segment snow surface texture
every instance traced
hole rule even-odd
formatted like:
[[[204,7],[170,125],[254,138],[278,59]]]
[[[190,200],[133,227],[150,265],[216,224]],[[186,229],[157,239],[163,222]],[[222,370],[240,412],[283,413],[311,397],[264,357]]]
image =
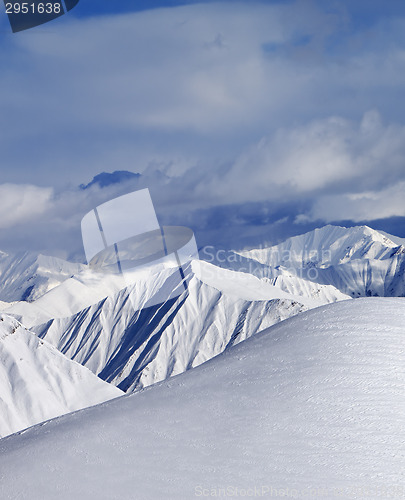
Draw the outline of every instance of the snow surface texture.
[[[239,497],[245,496],[248,489],[264,493],[263,497],[364,499],[385,497],[402,497],[405,474],[405,440],[403,432],[405,409],[405,301],[399,298],[367,298],[340,302],[306,312],[262,332],[195,369],[142,391],[53,421],[0,441],[0,499],[14,498],[34,500],[83,498],[92,500],[139,499],[189,499],[201,496],[204,490],[224,496],[219,489],[239,487]]]
[[[104,382],[84,367],[68,359],[47,342],[41,340],[34,334],[28,331],[15,319],[4,315],[0,315],[0,438],[17,431],[51,418],[111,399],[122,394],[120,390]]]

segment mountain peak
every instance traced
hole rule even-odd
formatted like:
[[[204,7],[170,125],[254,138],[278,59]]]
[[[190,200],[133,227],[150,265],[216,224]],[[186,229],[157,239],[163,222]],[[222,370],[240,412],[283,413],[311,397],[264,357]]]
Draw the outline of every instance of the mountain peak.
[[[86,368],[69,359],[50,344],[25,328],[14,318],[5,314],[0,316],[0,357],[2,361],[0,367],[0,407],[1,411],[0,428],[0,438],[12,433],[48,419],[120,396],[122,392],[116,388],[107,384],[93,374]]]
[[[141,176],[141,174],[128,171],[115,171],[111,173],[103,172],[95,176],[90,183],[86,184],[82,184],[79,186],[81,190],[85,190],[90,188],[95,185],[101,188],[104,188],[114,184],[117,184],[131,180],[138,180]]]
[[[355,226],[347,228],[340,226],[328,225],[303,234],[292,237],[280,244],[267,248],[254,249],[239,253],[244,256],[274,267],[288,263],[296,267],[306,267],[310,264],[323,267],[342,264],[351,260],[360,259],[386,259],[392,257],[392,251],[399,246],[386,236],[367,226]]]
[[[21,325],[16,319],[2,314],[0,314],[0,341],[5,339],[7,336],[15,334],[18,329]]]
[[[31,301],[35,300],[71,276],[80,272],[85,266],[82,264],[69,262],[57,257],[51,256],[47,256],[33,252],[22,252],[15,255],[11,255],[0,259],[0,301],[11,302],[23,300],[24,301]]]

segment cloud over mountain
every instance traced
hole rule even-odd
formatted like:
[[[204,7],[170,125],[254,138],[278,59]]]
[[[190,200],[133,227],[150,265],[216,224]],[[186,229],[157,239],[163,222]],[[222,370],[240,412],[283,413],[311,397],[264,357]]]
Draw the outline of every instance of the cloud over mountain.
[[[229,241],[262,225],[277,236],[277,220],[288,220],[288,236],[296,232],[291,222],[310,224],[344,220],[361,221],[404,215],[402,200],[405,180],[405,128],[401,107],[404,84],[405,9],[400,6],[381,9],[361,2],[361,8],[350,3],[310,2],[267,3],[229,2],[186,5],[131,13],[74,19],[33,36],[7,37],[0,61],[0,96],[0,125],[4,131],[0,139],[2,184],[0,238],[6,246],[46,249],[55,248],[59,242],[77,252],[80,245],[79,219],[93,206],[139,185],[149,188],[165,223],[189,224],[203,235],[200,239],[206,243],[220,224]],[[143,184],[121,183],[80,193],[76,186],[87,183],[101,173],[121,170],[142,174]],[[369,16],[359,22],[360,9],[367,9]],[[4,232],[4,228],[17,225],[12,234]]]

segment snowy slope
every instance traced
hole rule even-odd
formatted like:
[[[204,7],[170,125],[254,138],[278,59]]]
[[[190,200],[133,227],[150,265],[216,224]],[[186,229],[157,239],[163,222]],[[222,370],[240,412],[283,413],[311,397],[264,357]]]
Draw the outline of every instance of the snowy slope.
[[[404,246],[405,248],[405,238],[403,238],[384,232],[386,231],[378,230],[378,232],[399,246]]]
[[[124,283],[118,276],[97,274],[87,269],[67,280],[32,303],[18,303],[6,310],[8,314],[12,314],[70,358],[82,364],[104,379],[127,391],[139,389],[196,366],[217,355],[228,347],[249,337],[264,328],[305,310],[328,303],[360,296],[405,296],[405,261],[402,247],[397,247],[390,239],[367,227],[347,228],[328,226],[288,240],[277,247],[240,254],[232,253],[227,258],[223,269],[207,262],[194,263],[190,278],[189,293],[156,307],[146,307],[148,301],[160,284],[170,279],[170,271],[148,274],[139,279],[131,291],[123,289]],[[284,256],[289,256],[288,268],[281,265]],[[321,259],[314,259],[319,254]]]
[[[298,267],[323,267],[342,264],[357,259],[384,259],[389,258],[398,250],[398,245],[383,235],[367,226],[357,226],[350,228],[328,225],[304,234],[290,238],[278,245],[269,248],[257,249],[241,252],[243,256],[256,260],[264,264],[275,267],[279,265]]]
[[[50,290],[33,302],[17,302],[7,308],[7,313],[15,316],[25,325],[30,328],[35,325],[43,323],[55,318],[64,318],[79,312],[87,307],[99,302],[109,296],[113,296],[125,287],[125,283],[122,276],[97,273],[85,268],[82,272],[67,279],[58,286]],[[147,279],[144,279],[141,284],[146,287]]]
[[[0,437],[7,435],[45,420],[119,396],[121,391],[97,378],[87,369],[65,357],[48,343],[41,340],[35,335],[27,330],[15,319],[5,315],[0,316]]]
[[[284,298],[298,301],[312,307],[347,298],[347,296],[331,285],[319,285],[307,280],[291,276],[286,285],[287,279],[276,282],[275,277],[279,277],[281,273],[276,270],[259,265],[261,271],[255,274],[256,263],[250,268],[237,265],[234,269],[240,269],[244,272],[230,273],[231,269],[223,269],[203,261],[193,267],[197,277],[204,283],[226,293],[231,293],[247,300],[269,300],[273,298]],[[70,317],[107,298],[118,294],[126,285],[125,281],[119,275],[98,273],[86,268],[78,274],[66,280],[59,286],[55,288],[32,303],[20,302],[7,309],[7,314],[12,314],[30,328],[37,325],[45,323],[52,319],[60,319]],[[164,273],[159,275],[152,271],[146,272],[135,280],[138,284],[133,295],[137,294],[146,302],[150,295],[150,291],[164,279]],[[270,282],[266,279],[259,281],[254,276],[261,278],[273,278]],[[145,304],[140,303],[139,307]]]
[[[71,263],[59,258],[29,253],[25,253],[18,255],[10,256],[0,251],[0,300],[5,302],[22,301],[34,301],[49,290],[55,287],[71,276],[80,272],[85,266],[81,264]]]
[[[315,298],[319,295],[326,303],[341,299],[342,295],[353,297],[379,296],[386,297],[405,297],[405,252],[383,260],[371,259],[356,259],[342,264],[323,267],[295,268],[279,266],[274,268],[263,265],[258,269],[257,275],[263,277],[287,292]]]
[[[334,286],[326,281],[325,283],[318,283],[314,280],[318,278],[319,272],[313,266],[308,269],[299,267],[295,268],[278,265],[274,267],[260,262],[252,258],[246,257],[234,251],[228,251],[220,254],[220,259],[211,258],[217,251],[210,250],[208,262],[215,268],[225,269],[234,271],[259,278],[262,282],[271,284],[277,288],[282,290],[290,294],[304,298],[314,299],[322,304],[330,303],[347,298],[348,293],[344,293]],[[203,270],[203,280],[207,273],[204,265]],[[353,285],[357,290],[357,282]]]
[[[81,498],[103,500],[127,498],[188,500],[197,496],[225,496],[221,489],[228,488],[233,497],[262,496],[266,497],[359,499],[389,497],[401,498],[405,476],[405,439],[403,434],[405,407],[405,303],[403,299],[369,298],[336,303],[304,313],[255,336],[198,368],[138,393],[49,422],[45,427],[35,427],[22,434],[0,441],[0,497],[36,500]]]
[[[268,300],[272,298],[284,298],[300,302],[311,308],[340,300],[350,298],[331,285],[317,284],[307,279],[303,279],[295,275],[286,273],[282,274],[276,269],[267,268],[268,273],[261,272],[263,267],[255,274],[254,268],[240,268],[236,265],[234,269],[222,268],[202,261],[197,268],[195,267],[196,276],[203,282],[226,293],[235,294],[248,300]]]
[[[200,271],[210,265],[205,263],[194,263],[198,277],[191,268],[187,270],[189,282],[188,292],[157,306],[144,307],[153,289],[152,282],[138,283],[129,291],[125,289],[67,318],[53,319],[42,325],[33,326],[32,330],[56,347],[67,356],[87,367],[103,379],[116,385],[126,391],[142,388],[198,365],[215,356],[230,346],[247,338],[260,330],[307,309],[322,304],[314,300],[289,294],[280,289],[251,276],[215,268],[215,274]],[[154,282],[170,280],[172,271],[168,270],[154,277]],[[209,283],[203,282],[203,274]]]
[[[388,259],[380,260],[363,260],[359,259],[339,265],[317,270],[317,275],[316,279],[318,283],[332,284],[346,294],[354,297],[363,296],[405,297],[405,250],[404,253],[397,254]],[[309,271],[305,270],[303,274],[308,275]]]
[[[172,275],[172,270],[156,273],[147,273],[139,279],[129,293],[119,276],[93,273],[88,269],[66,281],[32,303],[18,303],[7,310],[41,337],[48,341],[68,357],[84,365],[103,379],[127,391],[138,389],[152,384],[196,366],[217,355],[230,346],[243,340],[264,328],[305,310],[348,297],[333,287],[313,284],[306,280],[280,281],[281,285],[252,275],[219,268],[206,262],[194,262],[189,276],[190,282],[188,293],[155,307],[145,307],[153,292]],[[182,334],[186,329],[189,335]]]
[[[0,301],[0,311],[3,311],[9,308],[10,307],[16,303],[14,302],[6,302]]]
[[[393,242],[386,236],[366,226],[360,226],[347,229],[336,226],[326,226],[306,234],[290,238],[278,246],[241,252],[241,257],[245,259],[255,274],[273,279],[277,277],[289,277],[288,281],[292,284],[291,277],[295,276],[296,287],[302,285],[303,281],[310,281],[315,284],[331,286],[343,293],[352,297],[367,296],[405,297],[405,247]],[[278,280],[279,287],[284,281]]]

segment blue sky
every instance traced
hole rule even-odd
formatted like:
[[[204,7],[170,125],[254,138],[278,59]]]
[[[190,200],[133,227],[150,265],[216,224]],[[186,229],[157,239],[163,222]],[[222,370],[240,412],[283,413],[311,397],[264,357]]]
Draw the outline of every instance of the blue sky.
[[[401,1],[239,1],[206,2],[82,0],[71,13],[48,24],[23,33],[11,34],[4,11],[0,19],[0,212],[0,248],[55,250],[60,247],[75,251],[79,246],[78,223],[89,207],[129,189],[130,185],[81,191],[77,187],[104,171],[126,170],[142,173],[143,185],[150,187],[162,221],[190,224],[204,243],[239,244],[270,242],[326,223],[344,221],[349,224],[368,222],[405,236],[405,128],[404,105],[405,73],[405,4]]]

